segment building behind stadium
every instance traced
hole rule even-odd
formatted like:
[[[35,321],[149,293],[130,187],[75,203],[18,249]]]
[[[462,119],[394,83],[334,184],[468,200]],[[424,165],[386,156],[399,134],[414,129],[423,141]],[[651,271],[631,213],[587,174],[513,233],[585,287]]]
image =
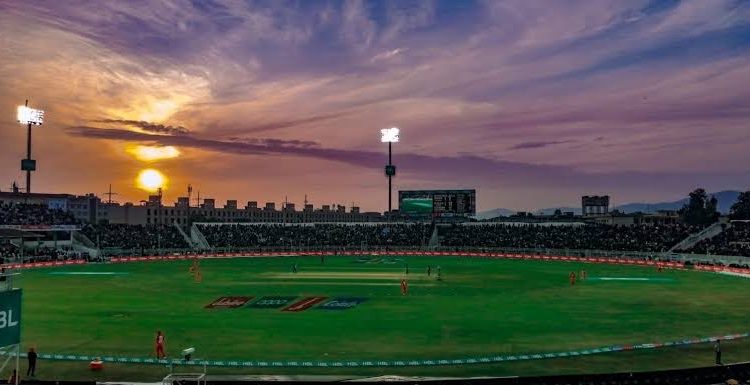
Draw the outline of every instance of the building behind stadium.
[[[7,192],[0,192],[0,204],[14,204],[18,203],[39,204],[50,208],[68,211],[74,215],[76,219],[84,223],[102,223],[139,225],[152,224],[170,224],[187,225],[190,221],[221,222],[259,222],[282,223],[331,222],[371,222],[382,221],[384,216],[377,212],[360,212],[359,207],[351,207],[348,211],[344,205],[326,205],[316,208],[311,204],[306,204],[300,211],[294,203],[284,203],[278,210],[275,202],[268,202],[261,208],[256,201],[249,201],[244,207],[240,207],[237,200],[227,200],[223,207],[218,207],[214,199],[203,199],[198,206],[189,206],[189,197],[181,197],[171,205],[164,203],[159,195],[151,195],[147,201],[141,201],[138,205],[131,203],[122,204],[103,201],[93,193],[84,195]]]

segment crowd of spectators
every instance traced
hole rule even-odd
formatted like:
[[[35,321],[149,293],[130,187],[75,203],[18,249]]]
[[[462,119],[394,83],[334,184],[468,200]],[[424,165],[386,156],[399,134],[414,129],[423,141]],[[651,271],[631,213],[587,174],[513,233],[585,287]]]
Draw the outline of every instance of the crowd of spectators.
[[[18,247],[14,245],[7,241],[0,241],[0,260],[4,263],[15,260],[18,255]]]
[[[211,247],[243,247],[290,246],[295,247],[336,246],[349,247],[372,246],[425,246],[429,240],[431,225],[418,223],[408,224],[349,225],[331,224],[299,225],[240,225],[236,224],[206,225],[198,226]]]
[[[76,224],[77,222],[73,214],[66,210],[49,208],[47,205],[34,204],[14,203],[8,204],[4,203],[0,203],[0,225],[61,225]]]
[[[0,244],[0,263],[6,263],[25,262],[23,263],[39,262],[60,261],[78,259],[88,259],[88,254],[77,251],[62,248],[44,247],[40,247],[26,248],[23,252],[15,245],[7,242]]]
[[[729,255],[732,256],[745,256],[750,257],[750,222],[732,222],[731,225],[722,232],[714,237],[702,240],[692,247],[689,252],[700,254]]]
[[[98,225],[87,225],[83,227],[81,231],[95,244],[100,248],[115,248],[133,250],[170,249],[187,248],[190,246],[180,232],[172,225],[158,225],[154,224],[148,225],[106,224],[100,224]]]
[[[666,251],[692,233],[700,230],[696,227],[680,224],[658,225],[623,226],[597,225],[591,224],[575,226],[510,225],[478,225],[474,226],[456,225],[449,228],[442,235],[441,245],[453,247],[484,247],[566,249],[657,252]]]

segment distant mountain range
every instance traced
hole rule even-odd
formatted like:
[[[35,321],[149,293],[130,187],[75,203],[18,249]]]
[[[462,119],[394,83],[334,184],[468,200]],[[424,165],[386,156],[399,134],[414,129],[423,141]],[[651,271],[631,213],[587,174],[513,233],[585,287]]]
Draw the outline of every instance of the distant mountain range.
[[[621,205],[611,208],[613,210],[618,210],[625,213],[632,213],[636,212],[653,213],[660,210],[679,210],[688,202],[688,197],[676,201],[649,203],[630,203]],[[735,203],[740,192],[738,191],[727,190],[708,194],[715,196],[718,201],[718,210],[724,214],[729,213],[731,206]],[[488,219],[500,216],[507,216],[515,214],[519,211],[515,210],[501,208],[490,210],[477,213],[477,219]],[[554,207],[552,208],[545,208],[534,211],[535,214],[550,215],[558,209],[564,212],[573,212],[577,215],[581,214],[581,207]]]

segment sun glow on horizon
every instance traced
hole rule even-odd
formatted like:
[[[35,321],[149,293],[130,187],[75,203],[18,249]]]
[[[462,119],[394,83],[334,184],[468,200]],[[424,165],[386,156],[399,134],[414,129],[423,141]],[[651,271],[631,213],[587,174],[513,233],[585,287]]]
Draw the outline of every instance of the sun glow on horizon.
[[[176,158],[182,154],[175,146],[158,146],[136,145],[131,145],[126,148],[126,152],[128,153],[137,159],[142,161],[149,162],[159,160]]]
[[[138,175],[136,179],[136,186],[140,189],[150,192],[157,192],[159,188],[165,189],[167,182],[167,178],[164,174],[157,170],[153,169],[143,169]]]

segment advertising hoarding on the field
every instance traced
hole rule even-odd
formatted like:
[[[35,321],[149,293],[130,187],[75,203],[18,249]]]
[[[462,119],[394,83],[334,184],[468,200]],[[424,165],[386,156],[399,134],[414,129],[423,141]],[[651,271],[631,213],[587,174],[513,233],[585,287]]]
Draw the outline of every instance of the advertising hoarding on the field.
[[[0,346],[6,346],[20,343],[21,321],[21,307],[22,289],[15,289],[8,291],[0,292]]]

